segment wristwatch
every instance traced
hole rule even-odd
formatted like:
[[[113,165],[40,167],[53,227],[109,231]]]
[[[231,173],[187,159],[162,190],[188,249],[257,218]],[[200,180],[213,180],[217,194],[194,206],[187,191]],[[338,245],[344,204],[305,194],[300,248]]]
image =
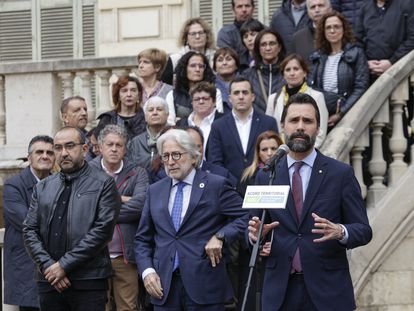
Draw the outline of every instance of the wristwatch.
[[[343,225],[339,225],[341,226],[341,238],[338,240],[343,240],[345,237],[345,227]]]
[[[216,238],[223,242],[225,241],[225,237],[223,232],[219,231],[221,232],[217,232],[215,235]]]

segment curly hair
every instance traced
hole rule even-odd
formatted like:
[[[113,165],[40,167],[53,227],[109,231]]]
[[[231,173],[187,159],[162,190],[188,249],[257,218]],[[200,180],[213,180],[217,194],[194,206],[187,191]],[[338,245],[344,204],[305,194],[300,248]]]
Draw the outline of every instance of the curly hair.
[[[277,32],[269,28],[265,28],[267,29],[264,29],[258,33],[255,39],[254,46],[253,55],[255,62],[256,66],[258,66],[263,63],[261,54],[260,53],[260,43],[263,36],[267,34],[271,34],[275,36],[278,43],[280,47],[280,50],[278,56],[277,63],[281,62],[285,56],[286,52],[285,46],[282,38],[280,34]]]
[[[324,15],[318,23],[315,32],[315,43],[316,49],[328,54],[332,53],[332,49],[331,45],[325,36],[325,26],[327,19],[333,17],[337,17],[342,23],[343,28],[342,47],[347,43],[351,43],[355,42],[355,40],[350,23],[346,19],[342,14],[336,11],[332,11]]]
[[[184,91],[188,93],[190,85],[189,81],[187,77],[187,67],[190,59],[194,56],[198,56],[202,58],[205,66],[206,66],[204,71],[203,80],[201,81],[206,81],[210,83],[215,83],[215,77],[214,73],[209,64],[209,62],[205,55],[196,51],[189,51],[181,57],[177,65],[175,70],[176,80],[176,90]]]
[[[178,46],[183,46],[187,45],[187,38],[190,26],[195,24],[199,24],[203,29],[205,31],[206,37],[206,42],[205,49],[215,48],[214,47],[214,36],[212,30],[210,26],[205,20],[200,17],[195,17],[197,18],[193,18],[189,19],[184,23],[179,35],[178,40]]]
[[[112,89],[112,98],[115,108],[116,112],[118,112],[121,110],[121,106],[120,95],[119,95],[121,88],[125,87],[129,82],[133,82],[136,83],[138,91],[138,100],[135,108],[137,112],[139,108],[140,108],[142,99],[142,95],[143,89],[141,84],[137,78],[130,76],[126,75],[124,76],[120,76],[117,81],[117,82],[113,84]]]
[[[254,175],[254,174],[258,168],[258,166],[261,162],[260,157],[259,159],[260,147],[260,143],[265,140],[267,140],[274,139],[277,143],[278,147],[282,145],[283,143],[282,139],[279,136],[276,132],[269,130],[264,132],[263,132],[257,137],[255,147],[255,152],[252,164],[245,169],[241,178],[241,181],[245,181]]]

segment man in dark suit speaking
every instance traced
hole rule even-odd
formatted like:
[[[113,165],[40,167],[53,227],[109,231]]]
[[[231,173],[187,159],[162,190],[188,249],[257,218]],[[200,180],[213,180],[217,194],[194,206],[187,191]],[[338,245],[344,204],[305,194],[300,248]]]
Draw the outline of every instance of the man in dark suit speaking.
[[[290,97],[282,115],[281,122],[290,151],[276,166],[275,185],[290,185],[291,189],[287,203],[286,209],[271,209],[269,215],[272,223],[264,225],[264,234],[274,228],[274,237],[270,254],[266,263],[262,300],[263,311],[288,310],[348,311],[355,309],[355,302],[346,254],[346,250],[367,244],[373,237],[358,183],[350,166],[323,155],[313,147],[318,133],[320,120],[318,108],[314,99],[306,94],[298,94]],[[256,242],[260,219],[255,216],[249,222],[248,230],[250,240]],[[260,172],[257,178],[257,184],[268,184],[268,174]]]
[[[241,209],[242,199],[225,178],[214,174],[209,174],[198,169],[201,156],[191,136],[184,130],[171,129],[157,139],[157,148],[164,163],[167,177],[149,187],[135,241],[135,252],[137,264],[154,307],[154,311],[167,310],[184,310],[220,311],[224,310],[224,303],[232,297],[231,285],[226,272],[226,261],[222,252],[223,244],[231,243],[242,235],[248,223],[247,214]]]

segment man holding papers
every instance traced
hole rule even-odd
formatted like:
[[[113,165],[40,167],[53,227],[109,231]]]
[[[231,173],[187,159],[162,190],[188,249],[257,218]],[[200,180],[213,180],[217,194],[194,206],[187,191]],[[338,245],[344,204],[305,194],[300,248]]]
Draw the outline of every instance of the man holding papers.
[[[275,167],[276,175],[273,185],[290,185],[291,188],[285,209],[269,209],[270,223],[264,226],[264,234],[274,228],[274,235],[270,256],[267,258],[262,297],[262,311],[289,310],[347,311],[355,309],[355,302],[346,254],[346,250],[367,244],[372,239],[372,232],[368,222],[365,206],[358,183],[350,166],[323,155],[313,147],[318,133],[320,120],[318,108],[314,99],[306,94],[297,94],[290,97],[282,115],[281,122],[290,151]],[[255,216],[249,222],[249,237],[252,242],[256,242],[260,219]],[[267,185],[269,180],[269,173],[259,172],[256,184]]]

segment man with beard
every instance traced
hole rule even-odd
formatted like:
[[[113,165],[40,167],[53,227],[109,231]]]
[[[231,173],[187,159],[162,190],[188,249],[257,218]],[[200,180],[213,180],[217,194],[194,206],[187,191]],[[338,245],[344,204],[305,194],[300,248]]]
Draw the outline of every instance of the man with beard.
[[[344,311],[354,310],[356,306],[346,253],[346,249],[350,249],[367,244],[372,239],[372,231],[369,225],[365,206],[358,183],[350,166],[323,155],[313,147],[319,129],[320,119],[318,107],[314,99],[306,94],[299,93],[290,97],[281,117],[281,122],[290,151],[276,166],[276,176],[273,185],[290,185],[291,189],[285,209],[271,209],[268,214],[270,222],[264,226],[263,234],[273,229],[274,235],[270,255],[267,259],[263,287],[262,301],[263,311],[286,310],[329,311],[333,310]],[[256,243],[260,219],[255,215],[249,222],[248,230],[250,242]],[[258,184],[267,185],[269,178],[265,173],[259,172],[257,179]]]
[[[83,134],[77,127],[65,127],[56,133],[53,143],[56,161],[62,172],[50,176],[37,183],[34,189],[31,204],[23,228],[23,236],[26,249],[38,268],[37,279],[39,293],[40,309],[46,311],[72,310],[81,311],[104,311],[107,298],[106,293],[109,278],[112,273],[112,269],[107,244],[111,239],[121,204],[121,200],[112,177],[100,171],[91,169],[84,159],[88,148]]]
[[[69,126],[76,127],[81,130],[86,135],[86,131],[85,129],[87,125],[88,121],[88,115],[86,102],[84,98],[80,96],[72,96],[63,100],[61,106],[61,118],[65,126]]]

